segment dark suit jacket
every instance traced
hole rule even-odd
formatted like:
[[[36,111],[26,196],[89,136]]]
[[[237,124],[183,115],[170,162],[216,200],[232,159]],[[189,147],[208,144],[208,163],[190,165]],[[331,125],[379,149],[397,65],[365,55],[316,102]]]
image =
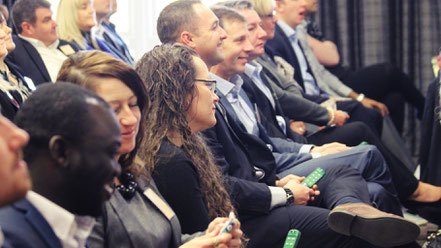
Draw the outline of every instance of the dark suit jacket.
[[[10,95],[14,98],[15,102],[8,96],[6,92],[0,90],[0,111],[2,115],[11,120],[13,120],[13,119],[15,115],[18,110],[18,108],[15,104],[21,105],[23,101],[23,100],[19,93],[15,91],[9,91]],[[5,63],[8,67],[10,71],[17,79],[17,80],[21,80],[25,86],[28,86],[26,80],[25,82],[24,78],[20,72],[20,69],[9,61],[5,61]]]
[[[289,119],[285,117],[281,106],[271,87],[266,80],[263,74],[261,75],[262,81],[267,87],[271,92],[272,95],[275,102],[275,110],[272,106],[271,103],[267,97],[253,82],[251,78],[244,74],[240,75],[243,79],[244,83],[242,87],[247,94],[251,102],[256,104],[259,110],[259,112],[261,123],[267,131],[269,136],[276,137],[284,139],[289,138],[296,142],[305,144],[308,143],[306,138],[292,131],[289,127]],[[276,118],[276,115],[281,116],[285,119],[286,127],[286,135],[280,126]]]
[[[6,57],[6,61],[9,61],[17,65],[21,69],[24,76],[30,77],[33,81],[36,86],[42,83],[51,82],[50,76],[38,51],[28,42],[13,34],[13,40],[16,46],[16,48]],[[78,47],[64,40],[60,40],[59,44],[59,48],[64,45],[70,45],[75,52],[79,51]]]
[[[302,76],[300,67],[296,56],[289,40],[283,32],[283,30],[277,25],[275,25],[275,34],[273,39],[267,41],[265,46],[270,48],[266,50],[273,50],[274,54],[272,55],[283,54],[283,58],[294,67],[295,72],[294,74],[294,78],[304,90],[303,76]],[[307,67],[310,68],[310,66]]]
[[[0,225],[3,231],[5,238],[5,244],[14,247],[33,247],[62,248],[62,245],[50,226],[40,213],[30,202],[25,199],[5,208],[0,209]]]
[[[216,161],[227,180],[227,189],[232,197],[232,201],[236,206],[239,213],[246,214],[264,214],[269,212],[271,200],[271,195],[267,185],[275,185],[276,173],[275,162],[272,153],[261,139],[253,135],[248,134],[236,117],[229,114],[233,109],[224,96],[219,92],[220,101],[217,105],[215,114],[217,122],[215,126],[209,129],[204,131],[207,142],[215,155]],[[254,165],[264,171],[265,175],[262,179],[258,180],[255,175]]]

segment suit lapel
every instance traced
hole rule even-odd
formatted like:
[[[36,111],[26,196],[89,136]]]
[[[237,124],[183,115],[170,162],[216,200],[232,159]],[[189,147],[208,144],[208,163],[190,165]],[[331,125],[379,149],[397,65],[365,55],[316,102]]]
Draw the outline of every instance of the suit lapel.
[[[46,81],[50,83],[51,79],[42,59],[40,55],[36,49],[28,42],[20,38],[20,40],[22,43],[24,48],[28,54],[30,58],[34,63],[37,67],[42,75],[43,75]]]
[[[287,54],[288,58],[292,61],[288,61],[294,68],[294,79],[298,82],[300,86],[304,89],[304,85],[303,78],[298,60],[290,41],[281,28],[276,24],[276,26],[275,33],[283,40],[282,44],[286,47],[285,52],[289,53]]]
[[[50,226],[44,218],[38,211],[28,200],[23,200],[13,205],[19,210],[25,212],[25,217],[30,224],[31,224],[38,235],[47,243],[48,247],[55,248],[62,248],[60,241]]]

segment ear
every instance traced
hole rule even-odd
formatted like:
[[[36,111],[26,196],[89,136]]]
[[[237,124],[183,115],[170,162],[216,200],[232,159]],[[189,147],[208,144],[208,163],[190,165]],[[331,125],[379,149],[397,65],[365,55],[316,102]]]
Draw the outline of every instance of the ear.
[[[66,168],[69,166],[69,160],[68,158],[69,150],[67,141],[60,136],[61,135],[56,135],[51,138],[49,142],[49,151],[51,158],[57,162],[61,167]]]
[[[180,36],[181,43],[182,43],[187,46],[193,48],[191,49],[195,49],[196,46],[193,40],[193,35],[190,33],[186,31],[183,31]]]
[[[26,22],[22,22],[21,24],[22,32],[21,34],[28,34],[32,33],[32,29],[31,31],[32,25],[30,23]]]

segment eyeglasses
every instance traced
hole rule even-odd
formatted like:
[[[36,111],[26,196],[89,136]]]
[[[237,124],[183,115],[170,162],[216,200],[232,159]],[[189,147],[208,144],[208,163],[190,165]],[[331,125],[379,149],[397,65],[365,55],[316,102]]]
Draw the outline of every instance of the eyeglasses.
[[[212,93],[215,93],[216,85],[216,80],[214,79],[195,79],[195,81],[204,82],[207,87],[209,88]]]

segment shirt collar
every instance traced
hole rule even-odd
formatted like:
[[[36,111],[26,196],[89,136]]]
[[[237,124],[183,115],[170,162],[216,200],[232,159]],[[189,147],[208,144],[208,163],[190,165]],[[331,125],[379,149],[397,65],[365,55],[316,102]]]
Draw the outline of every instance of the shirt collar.
[[[291,39],[293,38],[297,38],[297,35],[296,28],[294,29],[289,26],[289,25],[284,22],[278,19],[277,24],[282,30],[287,37]]]
[[[245,68],[245,73],[248,77],[252,78],[254,74],[260,75],[261,72],[263,68],[262,65],[261,65],[254,60],[253,61],[246,63]]]
[[[48,223],[55,233],[56,235],[62,242],[71,239],[77,232],[81,232],[80,236],[85,236],[84,243],[87,237],[93,229],[95,222],[94,218],[87,216],[76,216],[53,202],[46,198],[33,191],[29,191],[26,196],[26,198],[41,214]]]
[[[40,40],[33,38],[23,36],[19,34],[18,36],[23,39],[27,41],[33,45],[35,47],[43,47],[53,49],[57,49],[59,44],[59,39],[58,39],[48,46],[47,46]]]
[[[216,88],[225,96],[232,92],[240,93],[239,92],[243,83],[243,79],[238,75],[233,76],[230,80],[231,81],[228,81],[212,73],[210,73],[212,78],[216,80]]]

